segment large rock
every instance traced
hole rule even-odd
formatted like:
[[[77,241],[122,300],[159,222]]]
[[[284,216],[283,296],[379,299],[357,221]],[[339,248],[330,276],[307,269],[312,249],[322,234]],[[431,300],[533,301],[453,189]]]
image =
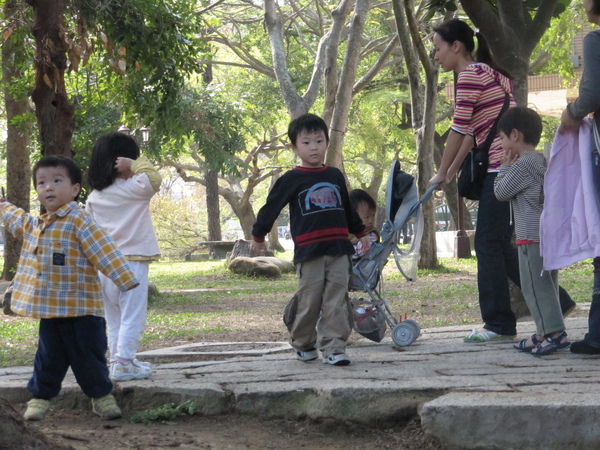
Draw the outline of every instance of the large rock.
[[[244,257],[237,257],[230,261],[228,267],[233,273],[252,276],[275,278],[280,276],[282,272],[278,265],[271,261],[269,261],[269,257],[254,258]]]
[[[272,256],[263,256],[259,257],[251,258],[257,261],[273,264],[277,266],[280,269],[281,273],[295,273],[295,265],[291,261],[276,257]]]

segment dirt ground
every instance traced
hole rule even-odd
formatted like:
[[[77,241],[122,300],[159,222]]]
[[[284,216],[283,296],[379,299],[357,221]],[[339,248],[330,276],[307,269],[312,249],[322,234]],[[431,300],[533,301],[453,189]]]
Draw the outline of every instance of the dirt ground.
[[[189,417],[181,418],[172,423],[159,423],[148,425],[130,423],[127,418],[111,421],[103,421],[89,411],[60,411],[51,413],[44,422],[32,426],[39,429],[52,441],[52,445],[79,450],[138,449],[298,449],[348,450],[353,449],[435,449],[440,447],[439,442],[424,435],[418,423],[413,422],[390,429],[380,429],[351,424],[262,420],[249,416]]]

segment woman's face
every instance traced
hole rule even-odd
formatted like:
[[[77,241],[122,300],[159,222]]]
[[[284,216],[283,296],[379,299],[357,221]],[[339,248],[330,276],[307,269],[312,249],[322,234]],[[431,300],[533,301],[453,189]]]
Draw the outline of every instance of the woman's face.
[[[598,23],[600,20],[600,16],[592,12],[594,5],[594,0],[583,0],[583,5],[588,21],[592,23]]]
[[[445,41],[439,34],[435,33],[433,37],[433,42],[435,54],[434,55],[434,60],[441,66],[443,70],[447,72],[455,70],[457,63],[457,54],[454,50],[454,46]]]

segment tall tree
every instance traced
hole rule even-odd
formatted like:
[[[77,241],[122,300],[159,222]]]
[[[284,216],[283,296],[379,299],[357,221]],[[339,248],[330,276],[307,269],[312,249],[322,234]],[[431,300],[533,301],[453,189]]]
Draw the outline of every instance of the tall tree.
[[[7,200],[27,211],[30,209],[30,191],[31,181],[29,146],[32,126],[34,119],[29,100],[29,92],[27,84],[30,79],[30,65],[29,56],[24,42],[25,38],[25,31],[18,25],[22,16],[21,3],[15,0],[4,2],[4,16],[9,24],[5,32],[5,40],[2,46],[2,76],[7,127],[7,167]],[[4,262],[2,278],[6,280],[12,280],[19,259],[22,242],[14,237],[9,233],[5,233]]]
[[[35,83],[32,94],[38,125],[42,154],[72,157],[71,140],[74,129],[74,107],[69,101],[65,86],[64,73],[67,69],[67,57],[68,45],[65,38],[66,30],[65,19],[65,0],[26,0],[28,4],[32,6],[34,19],[32,30],[36,43],[35,68],[36,72]]]
[[[418,184],[418,189],[421,194],[427,190],[429,180],[433,175],[433,156],[436,116],[436,109],[438,69],[432,60],[424,45],[418,17],[415,13],[413,0],[392,0],[397,28],[408,72],[411,96],[411,118],[417,146]],[[424,214],[424,227],[423,242],[419,264],[420,268],[433,268],[437,266],[437,251],[435,237],[435,226],[434,201],[423,204]]]

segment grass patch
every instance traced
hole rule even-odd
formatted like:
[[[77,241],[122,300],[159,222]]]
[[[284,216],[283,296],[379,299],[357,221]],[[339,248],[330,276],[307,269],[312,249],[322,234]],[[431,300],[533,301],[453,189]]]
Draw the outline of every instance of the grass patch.
[[[166,404],[156,408],[147,410],[134,414],[130,419],[130,423],[138,423],[149,424],[155,422],[172,422],[179,417],[189,415],[194,415],[197,408],[196,402],[189,400],[177,406],[173,403]]]

